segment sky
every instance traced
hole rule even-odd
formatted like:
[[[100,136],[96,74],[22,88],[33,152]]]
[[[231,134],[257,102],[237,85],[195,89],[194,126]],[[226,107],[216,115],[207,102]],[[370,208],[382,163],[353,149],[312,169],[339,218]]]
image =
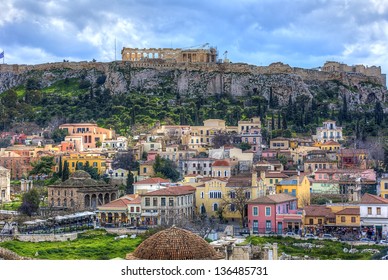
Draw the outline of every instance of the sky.
[[[218,50],[219,58],[227,58],[232,62],[239,62],[262,66],[268,65],[274,62],[283,62],[293,67],[312,68],[321,66],[327,61],[337,61],[351,65],[360,64],[381,66],[383,73],[388,73],[388,0],[236,0],[94,0],[0,0],[0,52],[4,50],[6,64],[36,64],[66,60],[75,61],[90,61],[94,59],[105,62],[121,59],[121,51],[122,47],[145,48],[199,48],[207,43]]]

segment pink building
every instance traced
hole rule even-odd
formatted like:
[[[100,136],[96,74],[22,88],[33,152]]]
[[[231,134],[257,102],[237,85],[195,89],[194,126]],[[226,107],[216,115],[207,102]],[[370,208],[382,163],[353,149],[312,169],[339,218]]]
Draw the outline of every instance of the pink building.
[[[281,234],[288,231],[298,232],[301,228],[302,224],[302,212],[297,210],[297,198],[288,194],[281,193],[279,194],[269,195],[251,200],[248,203],[248,226],[250,231],[254,234],[276,233]]]

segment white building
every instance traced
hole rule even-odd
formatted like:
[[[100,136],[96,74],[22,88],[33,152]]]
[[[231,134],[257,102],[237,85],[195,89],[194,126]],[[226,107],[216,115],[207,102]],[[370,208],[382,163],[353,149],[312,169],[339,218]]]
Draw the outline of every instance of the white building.
[[[376,235],[379,239],[386,239],[388,234],[388,199],[382,198],[378,196],[365,193],[362,197],[360,204],[360,221],[362,229],[369,229],[374,231]]]
[[[1,203],[7,202],[11,201],[10,194],[10,170],[0,166],[0,199]]]
[[[117,137],[117,139],[113,139],[105,140],[102,142],[102,147],[103,149],[112,150],[127,150],[128,146],[128,140],[126,137],[120,136],[121,137]]]
[[[334,140],[335,141],[343,140],[342,127],[340,127],[336,126],[336,122],[331,120],[328,120],[323,122],[323,126],[316,129],[316,134],[314,138],[318,141],[323,143],[325,142]]]
[[[169,186],[171,182],[168,180],[161,178],[156,177],[154,178],[150,178],[134,183],[134,193],[137,194],[143,194],[152,191],[159,190],[165,188]]]

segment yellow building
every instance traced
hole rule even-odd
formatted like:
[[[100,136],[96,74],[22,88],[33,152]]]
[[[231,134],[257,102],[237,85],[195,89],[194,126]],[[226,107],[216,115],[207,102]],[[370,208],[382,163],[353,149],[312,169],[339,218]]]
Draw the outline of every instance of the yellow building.
[[[321,143],[320,149],[330,151],[335,151],[339,150],[341,146],[338,142],[334,141],[328,141],[326,142],[322,144]]]
[[[218,218],[218,212],[221,208],[223,203],[223,199],[225,198],[227,194],[226,185],[228,181],[226,178],[216,178],[206,177],[201,180],[202,184],[198,185],[196,188],[196,206],[198,214],[202,214],[206,213],[209,217],[213,216]]]
[[[235,176],[228,179],[226,178],[214,178],[206,177],[202,179],[203,184],[196,186],[196,200],[197,212],[201,214],[206,213],[209,217],[213,216],[218,218],[222,212],[223,218],[241,220],[241,214],[237,209],[236,205],[233,204],[233,198],[239,195],[238,191],[244,192],[244,196],[248,199],[257,198],[259,186],[252,187],[252,177],[240,176]]]
[[[380,195],[383,199],[384,198],[388,199],[388,174],[384,174],[382,178],[381,177],[380,188]]]
[[[336,226],[349,227],[356,227],[356,228],[360,227],[360,208],[358,207],[347,207],[337,212],[335,212],[336,220]]]
[[[288,193],[298,198],[298,208],[302,208],[308,205],[310,205],[310,182],[307,177],[308,176],[295,176],[288,178],[279,182],[276,186],[276,193]]]
[[[309,205],[304,208],[304,225],[306,230],[309,231],[314,231],[315,228],[319,228],[325,226],[335,226],[336,224],[336,217],[331,208],[327,207],[324,205]]]
[[[274,171],[263,171],[260,173],[260,177],[263,181],[264,187],[266,190],[266,194],[275,194],[276,192],[276,184],[277,184],[281,181],[289,177],[289,176],[283,173],[284,172]]]
[[[145,179],[151,177],[155,175],[153,167],[154,161],[143,161],[145,162],[140,162],[139,167],[139,171],[140,169],[139,175],[141,179]]]
[[[88,162],[90,166],[97,169],[98,173],[98,174],[102,175],[106,173],[106,157],[99,154],[79,153],[73,153],[75,154],[63,155],[61,156],[62,160],[62,167],[64,166],[64,162],[67,161],[69,165],[69,169],[70,173],[74,173],[76,171],[77,165],[78,163],[78,166],[84,166]],[[56,167],[56,172],[58,172],[59,168],[58,164]]]

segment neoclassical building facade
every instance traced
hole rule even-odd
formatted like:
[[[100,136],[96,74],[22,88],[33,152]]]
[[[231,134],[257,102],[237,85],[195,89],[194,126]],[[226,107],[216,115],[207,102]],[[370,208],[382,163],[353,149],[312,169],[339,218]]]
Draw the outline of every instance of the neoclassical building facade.
[[[48,200],[51,207],[59,207],[75,211],[94,210],[99,206],[110,202],[118,198],[118,187],[107,184],[103,181],[93,180],[87,172],[80,170],[78,170],[71,175],[69,179],[62,182],[60,181],[48,187]]]

